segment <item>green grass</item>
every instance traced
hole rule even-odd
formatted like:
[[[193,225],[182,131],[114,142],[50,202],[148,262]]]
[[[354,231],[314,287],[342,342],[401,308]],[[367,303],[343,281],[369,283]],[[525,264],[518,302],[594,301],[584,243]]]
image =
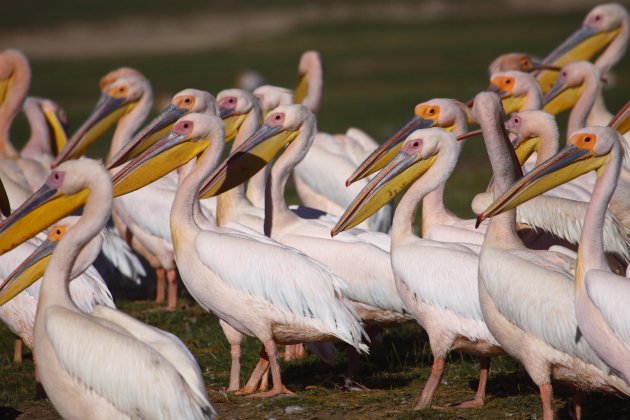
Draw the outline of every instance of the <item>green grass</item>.
[[[503,18],[412,23],[363,20],[332,24],[313,24],[282,35],[252,39],[224,49],[190,53],[81,60],[34,60],[32,94],[52,98],[64,106],[69,116],[71,129],[76,129],[99,97],[98,78],[110,70],[123,65],[139,68],[151,81],[157,98],[167,98],[183,88],[196,87],[215,92],[232,85],[236,71],[252,67],[265,75],[270,83],[291,86],[295,83],[298,56],[306,49],[319,49],[325,62],[325,89],[319,124],[323,131],[338,132],[357,125],[382,142],[410,117],[414,104],[435,97],[452,97],[465,100],[487,85],[486,65],[500,53],[517,50],[543,56],[580,24],[582,13],[549,17],[520,16]],[[373,390],[365,393],[348,393],[338,390],[346,360],[342,354],[331,368],[310,357],[304,361],[283,365],[283,374],[289,388],[299,393],[296,397],[257,401],[238,398],[219,392],[229,381],[229,347],[215,319],[186,298],[177,312],[163,312],[147,301],[133,302],[118,299],[119,307],[144,321],[177,334],[195,354],[216,407],[225,418],[284,417],[284,407],[295,404],[305,407],[304,418],[468,418],[473,419],[528,418],[532,412],[541,417],[537,391],[518,364],[506,357],[496,359],[488,388],[489,399],[484,409],[462,412],[455,410],[421,412],[419,416],[409,410],[430,371],[431,356],[426,336],[416,324],[385,331],[383,348],[364,359],[356,379]],[[69,2],[70,9],[56,10],[56,2],[43,2],[33,21],[26,21],[23,13],[28,2],[9,2],[0,18],[4,31],[47,22],[94,21],[104,13],[114,20],[116,6],[157,17],[179,12],[158,1],[153,9],[145,2],[115,1],[95,4],[92,12],[86,12],[77,1]],[[0,371],[4,380],[0,393],[0,407],[11,406],[27,412],[36,409],[48,412],[51,407],[33,400],[33,366],[30,360],[16,367],[11,361],[13,337],[6,328],[0,326]],[[490,173],[481,141],[471,140],[466,146],[459,164],[446,189],[447,205],[461,215],[470,217],[469,203],[472,196],[484,188]],[[471,398],[475,387],[478,365],[473,358],[453,351],[435,402],[445,404]],[[586,409],[589,418],[627,418],[630,414],[626,399],[594,396]],[[607,105],[614,111],[626,100],[630,91],[630,62],[627,58],[614,70],[620,76],[615,88],[606,91]],[[245,343],[243,377],[252,369],[260,344],[250,339]],[[567,391],[559,389],[555,406],[561,418],[567,418]],[[28,136],[25,120],[20,118],[12,133],[16,143]],[[221,11],[225,2],[203,2],[196,0],[187,7],[205,6]],[[93,156],[103,156],[109,144],[104,140],[91,151]],[[272,0],[274,6],[286,5],[289,0]]]

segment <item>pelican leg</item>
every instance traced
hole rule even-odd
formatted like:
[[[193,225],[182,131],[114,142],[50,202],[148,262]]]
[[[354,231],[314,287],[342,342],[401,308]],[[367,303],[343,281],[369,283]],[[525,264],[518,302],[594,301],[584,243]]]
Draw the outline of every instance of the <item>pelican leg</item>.
[[[586,393],[583,391],[577,390],[574,396],[571,406],[572,416],[574,420],[580,420],[582,413],[582,409],[586,399]]]
[[[23,360],[23,342],[21,338],[17,336],[16,337],[14,345],[14,352],[13,359],[14,363],[19,364],[21,364]]]
[[[231,347],[231,360],[230,383],[227,391],[238,391],[240,387],[241,354],[241,344],[244,337],[241,333],[233,328],[223,320],[218,321]]]
[[[553,407],[552,405],[553,401],[553,392],[552,385],[549,383],[539,385],[540,393],[541,400],[543,408],[543,420],[553,420],[554,416]]]
[[[164,268],[160,267],[155,270],[156,276],[156,303],[161,304],[165,302],[165,278],[166,274]]]
[[[269,365],[269,359],[266,351],[264,345],[263,345],[260,352],[260,357],[258,362],[248,381],[244,387],[235,393],[237,395],[242,395],[251,394],[256,391],[258,385],[261,381],[262,377],[268,369]]]
[[[270,372],[268,367],[263,375],[262,375],[259,388],[258,389],[259,392],[263,392],[268,390],[269,386],[269,374]]]
[[[480,357],[480,375],[478,387],[475,396],[473,400],[463,402],[455,407],[460,408],[473,408],[482,407],[484,404],[485,394],[487,381],[489,374],[491,359],[487,357]]]
[[[277,358],[276,343],[271,339],[265,341],[264,348],[267,354],[269,361],[273,383],[273,388],[269,391],[251,395],[250,397],[263,398],[283,394],[290,395],[294,395],[294,393],[286,388],[282,383],[280,368]]]
[[[178,275],[176,269],[166,270],[167,281],[168,283],[168,302],[167,309],[172,311],[176,309],[177,302],[178,286],[178,281],[177,277]]]
[[[414,410],[420,410],[425,409],[430,407],[434,393],[438,386],[441,380],[443,373],[445,365],[445,359],[436,357],[434,360],[430,376],[426,383]]]

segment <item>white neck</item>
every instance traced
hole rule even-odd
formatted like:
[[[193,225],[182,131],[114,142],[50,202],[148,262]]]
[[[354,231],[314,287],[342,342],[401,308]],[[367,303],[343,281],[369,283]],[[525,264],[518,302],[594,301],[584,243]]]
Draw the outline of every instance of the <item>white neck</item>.
[[[92,165],[85,173],[85,187],[91,191],[81,217],[59,242],[51,258],[43,278],[38,303],[38,313],[51,305],[58,305],[78,311],[69,294],[68,284],[74,264],[80,252],[88,242],[100,233],[110,216],[112,204],[112,187],[110,177],[102,167],[97,172]]]
[[[12,79],[9,86],[4,103],[0,107],[0,156],[9,158],[13,158],[18,156],[17,152],[10,142],[10,130],[13,121],[18,113],[23,102],[26,97],[30,85],[31,73],[29,65],[21,60],[14,60],[12,64],[14,68]]]
[[[148,83],[140,100],[130,112],[126,114],[118,121],[111,143],[106,162],[107,164],[111,163],[113,156],[127,144],[135,132],[140,128],[150,112],[153,102],[153,93]]]
[[[600,77],[600,72],[594,69],[596,71],[588,71],[585,76],[583,91],[570,114],[567,130],[567,134],[569,135],[575,131],[585,127],[587,118],[594,104],[598,92],[601,92],[602,85]]]
[[[37,158],[43,155],[48,155],[52,156],[51,143],[51,136],[46,119],[42,111],[36,105],[31,107],[25,107],[24,110],[31,130],[31,134],[27,142],[21,150],[20,155],[25,158]]]
[[[456,142],[443,142],[440,146],[437,158],[432,166],[417,180],[410,186],[397,205],[394,215],[391,234],[392,238],[392,246],[403,242],[411,236],[415,235],[414,228],[414,223],[417,210],[420,200],[423,200],[423,234],[428,227],[425,223],[425,208],[435,210],[432,206],[427,205],[426,201],[432,193],[433,196],[442,195],[445,184],[455,167],[462,147]],[[437,200],[433,200],[432,204],[436,204]]]
[[[536,166],[537,166],[557,153],[559,145],[559,133],[554,121],[547,119],[541,119],[538,123],[536,127],[539,140],[539,146],[537,151]]]
[[[238,208],[242,208],[246,206],[252,206],[245,196],[245,185],[241,184],[218,196],[217,201],[216,217],[217,225],[222,226],[233,217]],[[261,116],[260,108],[254,106],[247,115],[238,131],[232,147],[232,152],[252,135],[258,129]]]
[[[310,117],[302,124],[299,134],[276,161],[271,170],[267,182],[265,193],[265,216],[264,231],[267,236],[271,236],[274,224],[283,221],[287,221],[297,217],[294,213],[290,211],[286,202],[284,195],[285,186],[290,174],[297,165],[303,160],[312,144],[316,133],[316,126],[314,117]]]
[[[606,75],[610,70],[625,54],[630,36],[630,23],[627,14],[622,21],[620,33],[617,36],[597,59],[594,64],[600,69],[602,75]]]
[[[225,140],[222,125],[215,127],[208,140],[210,143],[208,147],[197,160],[197,162],[193,169],[187,174],[180,172],[179,184],[171,209],[170,225],[174,248],[178,247],[181,240],[185,237],[192,238],[201,229],[198,222],[200,215],[199,200],[198,195],[201,187],[204,182],[218,164],[224,147]],[[183,167],[189,169],[193,166],[192,165]]]
[[[615,190],[621,167],[623,154],[619,143],[615,143],[610,154],[610,159],[600,174],[594,187],[590,202],[585,216],[582,233],[580,238],[577,258],[576,281],[576,287],[585,288],[584,281],[585,275],[589,270],[596,269],[611,271],[604,255],[603,232],[607,208]]]

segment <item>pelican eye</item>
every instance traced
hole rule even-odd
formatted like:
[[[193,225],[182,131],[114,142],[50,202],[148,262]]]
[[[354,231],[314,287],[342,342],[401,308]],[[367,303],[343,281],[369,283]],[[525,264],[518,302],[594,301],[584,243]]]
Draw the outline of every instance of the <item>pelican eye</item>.
[[[596,15],[595,17],[595,21],[600,21],[601,19],[601,15]]]
[[[591,141],[591,137],[588,137],[588,136],[584,138],[585,143],[586,142],[590,142]]]
[[[61,235],[61,233],[62,233],[60,229],[57,229],[56,232],[57,235]]]
[[[514,121],[515,124],[519,124],[519,119],[517,118],[515,118]]]
[[[429,114],[435,114],[435,109],[431,108],[430,110],[429,108]]]
[[[188,123],[184,123],[183,126],[183,128],[188,129],[189,128],[189,124]]]
[[[275,116],[275,120],[279,121],[281,118],[281,117],[279,114]]]
[[[187,98],[183,101],[188,104],[191,102],[191,99],[189,98]]]
[[[412,144],[413,147],[418,147],[420,143],[418,141],[414,141]]]

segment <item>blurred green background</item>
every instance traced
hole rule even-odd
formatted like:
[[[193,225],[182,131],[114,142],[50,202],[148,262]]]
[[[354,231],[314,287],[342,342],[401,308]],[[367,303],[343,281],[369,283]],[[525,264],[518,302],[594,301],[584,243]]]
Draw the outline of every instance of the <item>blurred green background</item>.
[[[31,94],[50,98],[60,103],[68,113],[71,131],[78,127],[98,98],[98,79],[107,72],[120,66],[136,67],[149,78],[156,94],[156,113],[175,92],[188,87],[206,89],[215,94],[222,89],[234,86],[236,73],[244,69],[255,69],[270,83],[293,88],[296,81],[299,55],[308,48],[320,51],[325,67],[325,84],[319,124],[321,131],[342,132],[351,126],[359,127],[379,141],[383,141],[408,119],[415,104],[437,96],[466,100],[488,84],[487,65],[500,53],[520,51],[543,57],[579,26],[591,4],[587,2],[478,2],[456,1],[385,2],[349,0],[301,3],[287,0],[226,2],[194,0],[184,4],[162,0],[90,2],[74,1],[59,2],[8,2],[0,16],[0,48],[20,48],[31,58],[33,73]],[[458,169],[450,181],[446,195],[447,203],[460,214],[470,216],[469,203],[473,194],[483,188],[490,174],[481,142],[473,140],[466,146]],[[626,59],[615,68],[614,86],[606,91],[607,106],[613,112],[628,99],[630,61]],[[12,139],[18,145],[29,135],[26,123],[22,117],[16,121]],[[93,156],[103,156],[109,145],[106,137],[90,151]],[[559,119],[562,129],[566,119]]]

